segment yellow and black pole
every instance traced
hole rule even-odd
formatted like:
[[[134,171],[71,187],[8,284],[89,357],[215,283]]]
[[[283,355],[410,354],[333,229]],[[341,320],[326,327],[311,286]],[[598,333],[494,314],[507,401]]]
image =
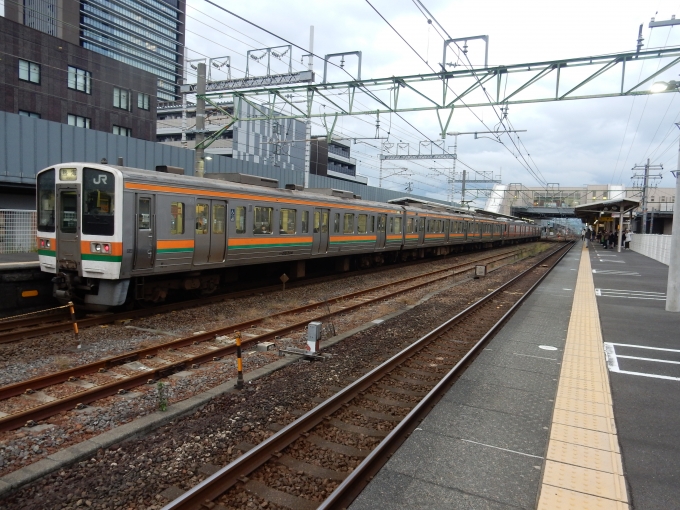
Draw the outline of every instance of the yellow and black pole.
[[[69,302],[68,304],[72,326],[73,324],[74,337],[77,343],[77,348],[80,349],[81,345],[79,338],[79,332],[75,314],[74,306],[73,302]]]
[[[241,333],[236,331],[235,335],[236,339],[237,357],[237,382],[235,387],[238,389],[243,389],[244,382],[243,381],[243,366],[242,361],[241,338]]]

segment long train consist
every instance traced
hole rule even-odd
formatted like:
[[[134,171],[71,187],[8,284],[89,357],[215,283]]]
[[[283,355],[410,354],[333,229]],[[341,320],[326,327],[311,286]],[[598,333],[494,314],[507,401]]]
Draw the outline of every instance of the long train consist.
[[[55,274],[54,294],[60,301],[73,301],[92,310],[102,310],[134,301],[163,301],[169,291],[194,291],[208,294],[238,278],[238,267],[287,262],[294,276],[303,276],[306,261],[333,256],[340,267],[348,270],[350,264],[368,266],[386,261],[447,254],[470,245],[495,245],[539,238],[540,228],[525,222],[469,214],[451,208],[401,205],[370,202],[336,190],[277,189],[275,180],[229,173],[215,178],[201,178],[101,164],[69,163],[46,168],[37,174],[38,246],[41,271]]]

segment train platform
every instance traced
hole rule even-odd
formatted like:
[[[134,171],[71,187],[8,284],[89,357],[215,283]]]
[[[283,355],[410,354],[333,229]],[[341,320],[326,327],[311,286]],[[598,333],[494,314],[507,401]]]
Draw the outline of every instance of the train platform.
[[[22,253],[0,254],[0,272],[11,270],[40,268],[37,252],[32,252],[30,253]]]
[[[467,508],[501,509],[508,508],[575,509],[678,508],[680,499],[680,448],[672,436],[680,427],[680,315],[667,313],[664,308],[667,266],[633,252],[618,253],[596,246],[586,249],[579,242],[532,294],[352,504],[351,510],[418,508],[438,509]]]

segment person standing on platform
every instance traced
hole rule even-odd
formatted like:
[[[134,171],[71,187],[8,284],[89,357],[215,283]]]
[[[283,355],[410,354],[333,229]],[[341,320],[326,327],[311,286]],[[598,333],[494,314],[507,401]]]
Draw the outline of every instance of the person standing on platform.
[[[584,228],[581,233],[582,241],[585,241],[586,231],[586,229]]]
[[[624,238],[625,244],[625,248],[626,250],[630,249],[630,243],[632,240],[632,233],[630,230],[626,230],[625,236]]]
[[[585,241],[585,245],[587,249],[589,246],[589,241],[591,240],[592,236],[592,232],[590,229],[586,229],[584,234],[583,237]]]
[[[615,231],[611,231],[609,235],[609,240],[608,238],[609,244],[609,248],[614,249],[615,246],[617,241],[617,235]]]

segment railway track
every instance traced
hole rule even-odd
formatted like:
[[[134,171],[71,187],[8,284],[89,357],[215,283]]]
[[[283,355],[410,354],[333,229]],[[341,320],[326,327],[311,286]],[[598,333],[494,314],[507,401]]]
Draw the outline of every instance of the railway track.
[[[516,259],[522,250],[516,249],[497,254],[489,255],[422,274],[339,296],[329,300],[291,309],[229,326],[173,340],[163,344],[130,352],[77,367],[5,386],[0,388],[0,398],[5,404],[6,416],[0,417],[0,430],[5,431],[36,423],[60,412],[78,408],[105,397],[124,392],[140,385],[153,383],[174,373],[221,359],[236,352],[233,334],[238,331],[245,331],[242,345],[246,346],[269,340],[274,340],[295,331],[303,330],[310,321],[326,321],[332,317],[374,304],[472,270],[477,263],[494,264]],[[116,369],[127,364],[142,361],[147,368],[130,375],[117,373]],[[47,388],[59,386],[61,397],[56,398],[38,392]],[[97,374],[99,385],[84,379],[91,374]],[[277,326],[272,329],[273,320]]]
[[[92,317],[81,318],[77,321],[79,329],[113,323],[119,321],[143,318],[151,315],[207,305],[226,300],[249,296],[256,292],[272,292],[280,290],[280,284],[263,287],[249,288],[228,293],[204,297],[196,299],[160,305],[149,308],[113,313],[107,313]],[[38,316],[40,324],[36,326],[36,315],[19,316],[15,318],[0,319],[0,344],[14,342],[58,332],[71,331],[73,326],[67,309],[55,309],[46,311]],[[335,275],[307,279],[288,283],[288,289],[301,285],[315,284],[351,276],[358,273],[367,274],[396,268],[392,265],[368,270],[361,270]],[[527,248],[525,246],[502,251],[500,253],[515,253]],[[400,267],[423,263],[423,261],[403,263]],[[481,259],[497,257],[498,252]]]
[[[270,508],[289,508],[299,510],[347,508],[393,453],[418,425],[523,301],[572,247],[572,242],[553,251],[528,269],[479,300],[360,378],[343,388],[288,425],[277,427],[278,431],[257,446],[244,444],[237,448],[244,453],[231,463],[165,506],[163,510],[178,510],[238,506],[249,497],[268,503]],[[319,497],[318,487],[327,488],[330,484],[333,489],[327,498]],[[328,467],[328,457],[335,459],[335,465]],[[348,468],[348,460],[357,464],[354,469]]]

